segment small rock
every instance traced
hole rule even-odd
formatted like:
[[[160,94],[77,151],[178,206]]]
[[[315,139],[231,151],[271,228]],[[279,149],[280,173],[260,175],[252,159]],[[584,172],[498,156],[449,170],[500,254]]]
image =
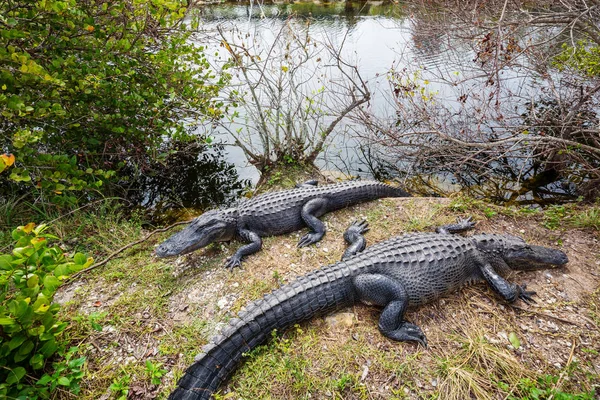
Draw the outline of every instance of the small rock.
[[[219,299],[217,303],[217,307],[220,309],[224,309],[227,305],[228,303],[227,298],[223,297],[224,298]]]
[[[437,379],[433,379],[431,382],[431,386],[435,388],[436,386],[437,388],[438,381],[437,383]]]
[[[326,317],[326,322],[329,327],[341,326],[344,327],[352,327],[354,323],[354,314],[349,312],[341,312]]]
[[[323,252],[328,253],[329,249],[328,251],[328,248],[324,247],[323,250]]]
[[[361,382],[365,380],[368,374],[369,370],[369,369],[368,365],[364,365],[363,368],[363,372],[362,372],[360,380]]]

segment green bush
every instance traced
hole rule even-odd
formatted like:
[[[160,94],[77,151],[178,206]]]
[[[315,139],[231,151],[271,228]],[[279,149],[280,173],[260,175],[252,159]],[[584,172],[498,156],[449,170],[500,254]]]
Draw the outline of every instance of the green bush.
[[[193,36],[192,25],[183,24],[187,2],[182,0],[64,0],[18,1],[0,2],[0,153],[12,153],[16,159],[7,176],[0,178],[0,192],[9,190],[34,194],[30,197],[62,205],[74,204],[79,198],[87,199],[105,188],[106,181],[115,178],[115,172],[126,163],[144,164],[148,158],[160,158],[159,149],[162,143],[191,137],[186,126],[195,121],[219,116],[221,105],[214,100],[225,80],[213,71],[204,55],[204,48]]]
[[[31,223],[13,230],[12,234],[15,244],[11,254],[0,254],[0,398],[46,398],[58,386],[77,392],[79,388],[78,383],[83,374],[82,369],[85,358],[74,358],[77,348],[66,350],[66,342],[63,332],[69,323],[59,321],[56,315],[61,306],[52,303],[55,292],[68,276],[89,266],[94,261],[79,252],[72,257],[67,257],[58,246],[51,246],[47,243],[54,236],[44,233],[46,226]],[[59,359],[50,366],[49,360]]]

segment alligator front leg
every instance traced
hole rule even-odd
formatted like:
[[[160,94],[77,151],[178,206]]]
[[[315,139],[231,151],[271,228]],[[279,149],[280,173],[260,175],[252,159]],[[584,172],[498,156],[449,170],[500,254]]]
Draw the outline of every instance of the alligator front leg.
[[[363,235],[365,233],[369,231],[368,224],[366,220],[360,222],[356,221],[351,224],[344,233],[343,236],[346,242],[349,245],[343,254],[341,260],[345,260],[364,250],[366,246],[366,240]]]
[[[473,229],[476,223],[472,221],[472,216],[465,219],[461,218],[457,218],[457,222],[453,224],[444,225],[436,228],[436,232],[442,234],[451,234],[458,233],[466,231]]]
[[[327,205],[327,199],[323,198],[316,198],[307,202],[303,207],[301,211],[301,216],[303,220],[313,232],[308,233],[301,238],[298,244],[298,247],[304,247],[316,243],[322,239],[326,231],[325,226],[317,217],[325,213]]]
[[[258,252],[262,246],[262,240],[259,235],[252,231],[243,229],[238,231],[237,234],[239,238],[250,243],[243,246],[237,250],[235,254],[226,261],[225,266],[226,268],[231,269],[235,267],[241,267],[242,257]]]
[[[408,303],[408,294],[403,284],[384,275],[376,274],[363,274],[354,278],[354,285],[360,299],[365,302],[375,304],[380,306],[384,306],[378,325],[380,332],[385,336],[396,341],[414,341],[420,343],[422,346],[427,347],[427,341],[425,336],[421,329],[417,326],[404,320],[404,316]]]
[[[535,291],[526,291],[526,285],[521,285],[513,284],[507,281],[496,272],[490,264],[484,264],[480,269],[484,278],[494,291],[509,303],[513,303],[519,298],[528,304],[535,301],[531,296],[536,295]]]

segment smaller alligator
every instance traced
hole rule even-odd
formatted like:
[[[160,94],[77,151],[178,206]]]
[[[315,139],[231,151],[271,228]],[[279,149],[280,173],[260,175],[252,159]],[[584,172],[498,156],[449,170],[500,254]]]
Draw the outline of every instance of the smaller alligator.
[[[316,181],[308,181],[294,189],[269,193],[241,202],[238,207],[206,212],[191,222],[189,226],[172,236],[156,248],[157,256],[162,257],[180,255],[188,253],[218,241],[227,241],[237,238],[249,243],[239,249],[224,265],[228,268],[239,267],[243,257],[259,251],[262,246],[261,237],[279,235],[296,231],[307,225],[312,231],[302,237],[298,244],[300,248],[320,241],[326,232],[325,225],[317,218],[326,213],[360,203],[386,197],[410,197],[404,190],[374,181],[358,181],[354,180],[325,186],[318,186]]]
[[[385,336],[396,341],[413,341],[427,347],[426,337],[419,327],[405,320],[405,312],[408,307],[420,306],[471,283],[484,281],[509,304],[519,299],[530,303],[535,292],[526,290],[526,286],[509,283],[501,275],[513,270],[535,270],[567,264],[568,260],[565,252],[534,245],[529,245],[521,238],[509,235],[483,234],[466,237],[451,234],[473,228],[471,220],[461,220],[457,223],[438,228],[437,233],[416,233],[392,238],[365,249],[362,235],[367,229],[366,224],[353,224],[344,235],[352,250],[344,254],[343,260],[305,275],[250,304],[216,337],[203,350],[178,383],[178,388],[168,397],[173,400],[210,399],[212,395],[242,361],[243,355],[268,340],[273,330],[281,331],[302,321],[350,306],[360,301],[384,307],[378,322],[379,330]]]

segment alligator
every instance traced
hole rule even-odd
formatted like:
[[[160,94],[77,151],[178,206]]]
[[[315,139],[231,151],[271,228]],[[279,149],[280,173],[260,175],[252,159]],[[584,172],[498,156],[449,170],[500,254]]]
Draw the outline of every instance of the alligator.
[[[302,321],[350,306],[360,301],[383,307],[378,324],[379,331],[387,338],[397,341],[412,341],[427,348],[426,337],[420,328],[404,319],[407,308],[426,304],[465,285],[484,281],[502,298],[510,304],[519,299],[530,303],[535,292],[526,290],[526,286],[507,282],[502,276],[513,270],[535,270],[563,265],[569,262],[566,254],[559,250],[528,244],[520,237],[495,234],[479,234],[468,237],[452,234],[470,229],[474,226],[470,220],[460,220],[456,223],[439,228],[436,233],[414,233],[392,238],[369,247],[362,252],[361,236],[367,228],[364,224],[353,224],[344,236],[354,249],[340,261],[309,273],[251,303],[207,345],[186,372],[169,398],[178,400],[209,399],[240,363],[244,354],[266,341],[275,329],[279,332]]]
[[[180,255],[188,253],[218,241],[228,241],[236,238],[249,243],[236,251],[234,255],[227,260],[225,266],[230,269],[241,266],[242,258],[260,250],[262,246],[262,237],[279,235],[298,230],[307,225],[311,231],[302,237],[298,243],[299,247],[307,246],[321,240],[325,233],[325,225],[317,218],[326,213],[360,203],[386,197],[407,197],[411,195],[401,189],[377,181],[348,181],[330,185],[318,186],[317,181],[312,180],[289,190],[267,193],[242,202],[235,208],[208,211],[191,222],[186,228],[169,238],[155,249],[156,255],[162,257]]]

